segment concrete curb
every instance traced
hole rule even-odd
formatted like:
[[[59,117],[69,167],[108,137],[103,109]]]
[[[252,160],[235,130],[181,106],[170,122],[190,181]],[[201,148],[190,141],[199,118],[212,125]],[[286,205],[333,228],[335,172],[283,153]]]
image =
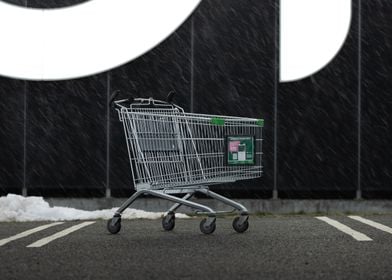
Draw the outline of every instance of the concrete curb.
[[[367,213],[388,214],[392,213],[392,200],[284,200],[278,199],[274,200],[258,199],[234,199],[238,202],[244,205],[252,213],[285,214],[301,214],[322,213],[326,214],[331,213]],[[119,207],[127,198],[44,198],[52,206],[59,206],[68,207],[86,210],[94,210],[107,209]],[[143,198],[137,200],[132,204],[132,208],[140,209],[148,211],[164,212],[174,204],[168,201],[154,198]],[[230,210],[231,208],[212,199],[193,199],[193,201],[209,206],[214,209],[219,210]],[[179,212],[191,212],[189,208],[179,208]]]

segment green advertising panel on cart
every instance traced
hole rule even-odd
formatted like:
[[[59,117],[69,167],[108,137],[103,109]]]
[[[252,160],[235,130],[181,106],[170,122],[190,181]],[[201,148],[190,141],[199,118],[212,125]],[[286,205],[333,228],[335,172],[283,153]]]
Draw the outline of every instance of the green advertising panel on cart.
[[[227,147],[226,156],[228,165],[255,165],[255,157],[254,136],[227,136]]]

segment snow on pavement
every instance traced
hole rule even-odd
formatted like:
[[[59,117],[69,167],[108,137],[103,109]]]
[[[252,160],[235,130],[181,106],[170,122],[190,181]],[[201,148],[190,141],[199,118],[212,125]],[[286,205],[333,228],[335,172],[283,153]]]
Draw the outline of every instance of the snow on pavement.
[[[9,194],[6,196],[0,197],[0,222],[4,222],[15,221],[19,222],[32,221],[60,221],[83,220],[110,219],[118,208],[107,209],[103,210],[88,211],[65,207],[50,207],[49,203],[45,201],[42,197],[36,197],[32,196],[28,197],[13,194]],[[165,212],[147,212],[142,210],[127,208],[122,214],[122,219],[160,219]],[[186,218],[190,216],[184,214],[176,213],[176,218]]]

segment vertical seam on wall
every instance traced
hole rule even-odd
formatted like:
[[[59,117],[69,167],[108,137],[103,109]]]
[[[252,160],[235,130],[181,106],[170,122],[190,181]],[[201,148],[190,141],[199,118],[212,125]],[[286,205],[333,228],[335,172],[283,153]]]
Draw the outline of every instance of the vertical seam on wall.
[[[190,71],[190,94],[191,92],[190,101],[190,112],[193,113],[194,111],[194,18],[192,15],[191,20],[191,48]]]
[[[358,109],[357,114],[358,112],[357,134],[358,138],[357,145],[357,151],[358,155],[357,164],[357,190],[359,194],[361,191],[361,112],[361,108],[362,102],[361,98],[362,92],[362,50],[362,19],[361,15],[362,9],[361,4],[361,0],[358,0],[358,62],[357,60],[358,66],[358,83],[357,87],[358,93],[357,91],[358,97]]]
[[[25,79],[24,84],[24,92],[23,97],[24,95],[23,104],[23,153],[23,182],[22,193],[23,195],[27,195],[26,176],[26,171],[27,149],[26,144],[27,146],[27,82]]]
[[[109,72],[108,70],[106,77],[107,94],[106,111],[107,109],[106,118],[106,127],[107,131],[106,136],[106,196],[109,196],[110,190],[110,118],[111,116],[110,111],[111,107],[109,103],[110,101],[111,80],[110,70]]]
[[[27,196],[26,174],[27,147],[26,148],[27,138],[27,134],[26,136],[27,130],[26,128],[27,124],[27,80],[25,80],[24,83],[24,97],[23,104],[24,102],[23,109],[23,178],[22,195],[26,195]],[[27,7],[28,5],[28,0],[24,0],[24,6]]]
[[[275,5],[275,21],[274,26],[275,24],[274,41],[274,97],[274,175],[273,192],[277,192],[278,183],[277,182],[277,131],[278,119],[277,121],[278,116],[277,112],[278,112],[278,75],[279,66],[278,68],[279,58],[279,38],[280,34],[279,30],[280,10],[279,0],[276,0]]]

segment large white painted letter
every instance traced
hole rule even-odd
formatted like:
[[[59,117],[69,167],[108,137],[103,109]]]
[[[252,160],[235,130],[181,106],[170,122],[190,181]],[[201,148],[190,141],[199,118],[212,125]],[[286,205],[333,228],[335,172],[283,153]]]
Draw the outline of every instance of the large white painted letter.
[[[158,44],[180,26],[199,4],[200,0],[91,0],[84,3],[70,7],[55,9],[33,9],[16,6],[0,1],[0,75],[9,77],[33,80],[57,80],[81,77],[105,71],[123,64],[143,54]]]
[[[306,77],[320,70],[334,58],[339,51],[345,41],[350,27],[351,19],[351,0],[281,0],[280,5],[280,78],[281,82],[288,82],[298,80]]]

